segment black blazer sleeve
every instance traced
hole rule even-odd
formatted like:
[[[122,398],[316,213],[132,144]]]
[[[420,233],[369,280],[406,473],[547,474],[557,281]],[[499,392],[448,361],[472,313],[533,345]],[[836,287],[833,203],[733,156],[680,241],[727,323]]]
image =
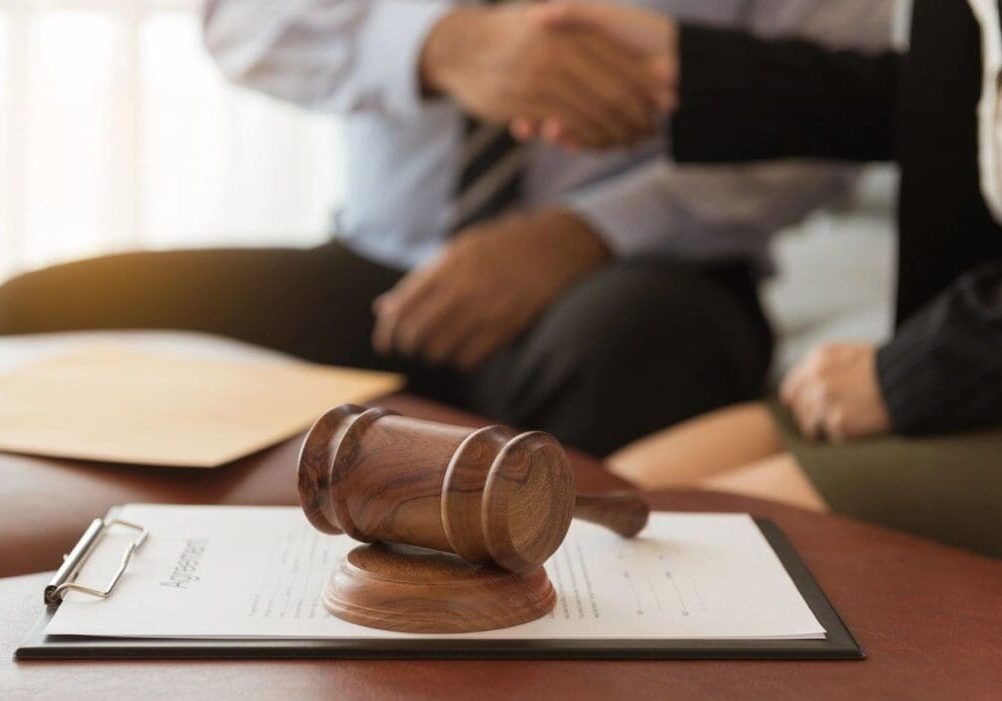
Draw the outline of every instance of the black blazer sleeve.
[[[874,56],[848,51],[832,51],[802,40],[762,40],[739,31],[686,25],[680,26],[680,110],[670,119],[670,146],[674,159],[681,162],[729,162],[799,157],[854,161],[893,160],[898,72],[902,56],[890,52]]]
[[[894,432],[909,435],[937,433],[1002,424],[1002,258],[983,265],[961,277],[951,286],[920,311],[910,317],[890,342],[879,351],[877,364],[880,385],[891,416]]]

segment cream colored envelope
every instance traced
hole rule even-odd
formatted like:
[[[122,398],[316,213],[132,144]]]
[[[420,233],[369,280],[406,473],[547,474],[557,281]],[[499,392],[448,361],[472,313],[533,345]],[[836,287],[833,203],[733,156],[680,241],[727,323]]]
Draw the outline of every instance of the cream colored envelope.
[[[404,384],[399,375],[321,366],[285,360],[265,361],[203,359],[137,349],[124,345],[93,345],[0,375],[0,450],[50,456],[138,464],[208,468],[219,466],[277,443],[306,429],[327,409],[345,402],[362,402],[393,392]]]

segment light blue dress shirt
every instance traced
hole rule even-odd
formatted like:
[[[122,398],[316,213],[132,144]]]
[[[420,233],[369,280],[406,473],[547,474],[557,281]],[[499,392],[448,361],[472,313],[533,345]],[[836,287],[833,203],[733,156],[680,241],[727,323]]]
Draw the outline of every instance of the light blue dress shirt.
[[[438,253],[452,226],[463,131],[462,111],[448,98],[425,99],[420,92],[417,63],[424,40],[434,24],[457,4],[454,0],[209,0],[205,13],[205,42],[225,74],[242,84],[306,107],[344,115],[347,180],[345,203],[336,218],[335,233],[353,250],[376,261],[405,270],[422,264]],[[569,154],[544,145],[533,145],[524,186],[524,207],[567,207],[589,223],[618,257],[665,256],[705,259],[741,257],[764,260],[772,233],[818,207],[844,197],[856,171],[847,166],[794,162],[724,167],[678,167],[664,158],[664,143],[657,138],[639,148],[593,154]],[[686,20],[740,27],[765,35],[798,35],[836,45],[878,50],[890,44],[892,0],[648,0],[642,4]]]

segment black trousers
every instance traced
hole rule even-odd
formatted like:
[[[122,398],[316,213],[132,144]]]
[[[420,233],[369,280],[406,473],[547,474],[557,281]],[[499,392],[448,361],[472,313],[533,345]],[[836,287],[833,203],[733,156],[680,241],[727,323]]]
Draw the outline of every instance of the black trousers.
[[[397,282],[403,273],[361,258],[336,242],[312,250],[207,250],[125,254],[60,265],[12,279],[0,288],[0,335],[92,329],[165,328],[213,333],[275,349],[315,362],[405,372],[412,391],[474,411],[516,427],[549,431],[567,444],[601,456],[642,435],[709,410],[760,396],[771,355],[771,333],[759,307],[754,281],[744,264],[707,269],[666,260],[612,263],[566,291],[522,337],[470,375],[378,356],[371,350],[372,300]]]

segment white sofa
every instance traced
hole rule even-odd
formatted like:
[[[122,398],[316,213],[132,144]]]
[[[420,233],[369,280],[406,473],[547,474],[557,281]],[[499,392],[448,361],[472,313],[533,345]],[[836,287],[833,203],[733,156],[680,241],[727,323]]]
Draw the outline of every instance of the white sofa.
[[[887,338],[892,327],[893,306],[895,232],[893,214],[897,185],[897,172],[888,166],[866,170],[850,205],[842,212],[823,211],[814,214],[804,222],[781,233],[776,241],[775,252],[778,274],[766,284],[765,293],[766,306],[777,330],[778,342],[772,377],[777,379],[815,344],[827,340],[858,340],[879,342]]]

